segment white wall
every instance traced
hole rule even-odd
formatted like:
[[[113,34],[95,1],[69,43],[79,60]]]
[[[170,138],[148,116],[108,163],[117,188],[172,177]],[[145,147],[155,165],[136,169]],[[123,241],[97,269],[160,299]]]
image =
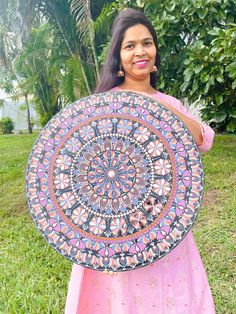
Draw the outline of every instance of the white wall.
[[[10,117],[13,121],[15,125],[15,130],[27,130],[28,126],[27,125],[27,112],[26,110],[22,110],[21,111],[20,106],[25,103],[23,99],[17,102],[15,102],[10,99],[5,99],[5,101],[4,106],[0,108],[0,119],[4,117]],[[37,115],[34,109],[32,104],[30,102],[29,107],[30,105],[30,110],[31,118],[32,118],[37,121],[38,120]],[[39,127],[35,125],[33,129],[39,128]]]

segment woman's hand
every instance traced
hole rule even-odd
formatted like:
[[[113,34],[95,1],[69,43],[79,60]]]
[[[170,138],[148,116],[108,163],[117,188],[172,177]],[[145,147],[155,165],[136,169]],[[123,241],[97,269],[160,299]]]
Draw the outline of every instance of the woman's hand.
[[[198,146],[202,144],[203,140],[202,131],[200,125],[200,123],[194,119],[192,119],[188,117],[182,113],[171,106],[170,105],[164,104],[168,109],[174,113],[182,120],[189,130],[194,138],[196,143]]]
[[[192,134],[194,138],[197,145],[201,145],[203,141],[202,132],[200,125],[200,123],[194,119],[192,119],[188,117],[184,114],[179,111],[172,106],[163,101],[158,101],[164,106],[178,116],[184,123]],[[130,90],[118,88],[118,91],[123,91],[134,92],[153,99],[156,101],[155,97],[147,92],[141,91]]]
[[[201,123],[197,121],[193,118],[191,118],[187,116],[183,113],[176,109],[172,106],[164,101],[163,101],[157,100],[168,109],[173,112],[176,116],[180,118],[189,130],[194,138],[196,143],[198,146],[202,144],[203,140],[202,131],[200,124]],[[156,100],[155,98],[149,95],[149,97],[155,100]],[[143,94],[145,94],[144,92]]]

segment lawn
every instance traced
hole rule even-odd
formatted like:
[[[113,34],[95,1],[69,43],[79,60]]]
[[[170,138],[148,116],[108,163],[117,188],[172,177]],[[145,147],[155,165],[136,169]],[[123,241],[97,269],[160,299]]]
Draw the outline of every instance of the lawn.
[[[0,137],[0,260],[1,271],[0,276],[0,313],[63,313],[71,264],[50,247],[36,229],[28,211],[24,194],[24,178],[25,168],[32,145],[36,139],[36,135],[6,135]],[[216,305],[217,314],[236,314],[236,252],[235,248],[236,238],[236,152],[236,136],[224,135],[218,135],[212,150],[203,157],[205,172],[205,190],[204,201],[196,223],[194,227],[194,232],[201,255],[206,268],[210,284]]]

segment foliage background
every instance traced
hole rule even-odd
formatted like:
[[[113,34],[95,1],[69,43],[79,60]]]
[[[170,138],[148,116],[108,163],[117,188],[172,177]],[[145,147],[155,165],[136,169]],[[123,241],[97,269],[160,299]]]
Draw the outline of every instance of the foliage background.
[[[143,11],[152,22],[158,34],[161,59],[161,67],[159,75],[158,89],[188,102],[195,102],[200,109],[203,119],[207,121],[218,130],[232,132],[236,131],[236,107],[235,103],[236,89],[236,0],[172,0],[160,1],[120,0],[112,1],[54,0],[2,0],[3,4],[0,10],[0,53],[1,75],[0,86],[12,94],[26,96],[33,93],[35,106],[40,116],[41,125],[45,125],[48,120],[64,106],[77,99],[93,92],[99,76],[99,69],[106,55],[112,23],[117,13],[127,7],[132,7]],[[12,81],[17,82],[16,88],[11,87]]]

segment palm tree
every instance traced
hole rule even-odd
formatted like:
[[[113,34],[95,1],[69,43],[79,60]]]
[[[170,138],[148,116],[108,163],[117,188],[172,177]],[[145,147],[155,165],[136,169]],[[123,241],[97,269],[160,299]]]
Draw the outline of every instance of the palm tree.
[[[91,93],[96,84],[98,78],[99,68],[98,59],[97,55],[102,51],[101,43],[107,40],[107,34],[112,17],[117,9],[115,2],[102,0],[95,4],[94,2],[77,0],[3,0],[4,7],[7,8],[8,20],[15,21],[11,23],[11,33],[16,34],[18,46],[13,58],[11,58],[11,69],[18,81],[18,85],[25,95],[30,91],[34,94],[37,108],[41,116],[41,120],[43,124],[58,110],[67,103]],[[6,64],[9,48],[1,49],[1,39],[0,41],[0,57]],[[44,32],[43,27],[38,26],[48,20],[48,37]],[[42,39],[48,44],[42,48],[43,44]],[[49,97],[49,91],[54,96]],[[35,26],[38,32],[32,28]],[[2,47],[4,43],[2,39]],[[47,68],[43,67],[47,64]],[[26,96],[26,104],[28,103]]]
[[[91,50],[92,52],[91,46],[87,43],[82,42],[81,37],[81,32],[77,29],[75,16],[71,13],[71,1],[57,0],[52,1],[48,0],[37,0],[37,10],[46,18],[47,18],[50,24],[53,27],[55,34],[63,44],[64,52],[67,58],[75,58],[78,62],[78,66],[80,69],[86,88],[86,94],[91,93],[93,86],[97,76],[96,71],[96,67],[92,55]],[[92,80],[91,77],[91,73],[89,76],[88,72],[92,73]]]
[[[95,33],[93,25],[93,21],[91,16],[90,5],[90,1],[88,0],[72,0],[71,5],[70,3],[72,13],[75,15],[77,24],[77,29],[79,33],[80,38],[80,42],[83,43],[89,44],[89,48],[91,49],[92,54],[91,54],[94,62],[95,68],[96,78],[96,82],[99,75],[99,68],[98,63],[97,56],[94,43],[95,37]]]
[[[31,34],[21,53],[16,57],[14,64],[14,68],[23,81],[22,85],[25,90],[30,90],[34,97],[34,101],[36,105],[36,109],[40,115],[40,121],[43,126],[44,124],[63,107],[60,91],[60,57],[54,43],[53,36],[48,23],[43,24],[37,29],[32,30]]]
[[[22,46],[22,36],[23,32],[21,31],[23,27],[21,11],[19,9],[20,2],[17,0],[2,0],[0,11],[0,64],[2,67],[1,73],[5,81],[14,80],[20,85],[20,79],[14,69],[13,64],[15,58]],[[28,94],[24,91],[20,92],[24,94],[27,110],[28,133],[32,133],[32,129],[28,99]],[[14,89],[7,90],[5,89],[6,92],[12,93]],[[1,84],[4,89],[5,84]]]

